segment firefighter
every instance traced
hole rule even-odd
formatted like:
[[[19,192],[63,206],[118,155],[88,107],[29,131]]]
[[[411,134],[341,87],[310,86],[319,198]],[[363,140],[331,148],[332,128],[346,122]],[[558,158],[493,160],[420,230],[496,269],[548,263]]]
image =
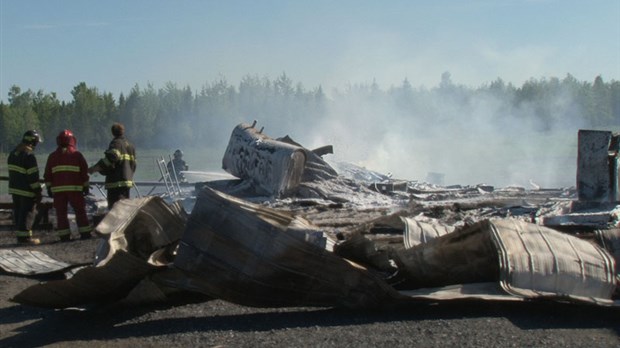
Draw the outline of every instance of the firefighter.
[[[75,213],[80,239],[86,239],[91,238],[92,227],[89,222],[86,212],[86,204],[84,196],[89,194],[89,184],[88,165],[82,153],[77,150],[77,140],[71,130],[65,129],[59,133],[56,139],[57,149],[48,156],[44,174],[44,178],[48,195],[53,198],[53,205],[55,209],[57,221],[56,231],[61,243],[71,240],[71,232],[68,217],[68,203],[72,207]]]
[[[126,199],[130,198],[130,190],[134,184],[133,177],[137,166],[136,161],[135,149],[132,143],[124,136],[125,130],[123,125],[119,123],[114,123],[111,128],[111,132],[114,137],[104,155],[96,164],[88,169],[89,174],[97,172],[105,176],[105,187],[107,191],[107,197],[108,209],[112,209],[114,203],[121,199]]]
[[[173,159],[167,163],[167,168],[168,172],[175,176],[176,180],[183,182],[187,181],[186,180],[182,171],[188,171],[188,166],[183,158],[183,152],[178,148],[173,155]]]
[[[32,237],[32,228],[37,210],[37,205],[41,202],[42,196],[42,187],[39,181],[39,173],[38,166],[34,151],[41,140],[39,134],[36,130],[28,130],[23,135],[22,140],[9,155],[7,160],[9,175],[9,193],[12,197],[13,207],[13,218],[16,229],[17,242],[20,244],[39,244],[40,240]]]

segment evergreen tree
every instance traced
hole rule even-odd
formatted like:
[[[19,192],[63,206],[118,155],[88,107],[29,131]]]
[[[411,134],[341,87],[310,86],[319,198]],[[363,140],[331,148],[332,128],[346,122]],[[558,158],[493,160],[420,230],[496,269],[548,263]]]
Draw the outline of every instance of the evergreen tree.
[[[568,73],[562,80],[555,77],[528,80],[517,88],[499,78],[486,85],[476,88],[455,84],[449,72],[444,72],[437,86],[429,89],[422,87],[414,88],[407,77],[398,86],[383,90],[373,78],[372,83],[348,84],[343,91],[335,90],[329,98],[321,85],[308,90],[283,73],[273,81],[266,77],[247,75],[242,78],[236,90],[223,76],[203,86],[199,93],[194,94],[189,87],[179,88],[171,81],[157,91],[151,83],[142,90],[137,83],[126,96],[121,93],[117,102],[111,93],[103,93],[81,81],[71,92],[73,99],[70,103],[60,102],[55,93],[23,91],[17,86],[12,86],[8,94],[8,103],[0,103],[0,151],[6,151],[16,144],[26,129],[37,129],[48,142],[44,142],[43,148],[54,147],[53,140],[60,130],[68,128],[75,132],[81,147],[91,149],[106,147],[110,139],[109,128],[114,121],[125,123],[128,135],[137,146],[147,148],[174,148],[199,145],[209,147],[226,145],[230,133],[221,131],[242,122],[259,121],[273,135],[304,134],[310,122],[318,123],[336,114],[343,125],[364,120],[370,122],[388,117],[399,122],[395,125],[411,129],[439,124],[448,125],[464,125],[470,122],[479,122],[496,127],[502,127],[516,119],[531,130],[545,132],[560,127],[571,129],[575,127],[608,129],[620,126],[620,81],[607,82],[599,75],[591,82],[578,80]]]
[[[106,106],[103,98],[95,87],[89,88],[83,81],[73,88],[71,93],[73,97],[71,118],[65,127],[73,130],[74,134],[80,139],[80,145],[86,149],[93,148],[99,145],[100,135],[107,132],[102,132],[103,129],[108,129],[109,127],[101,127],[106,124]]]

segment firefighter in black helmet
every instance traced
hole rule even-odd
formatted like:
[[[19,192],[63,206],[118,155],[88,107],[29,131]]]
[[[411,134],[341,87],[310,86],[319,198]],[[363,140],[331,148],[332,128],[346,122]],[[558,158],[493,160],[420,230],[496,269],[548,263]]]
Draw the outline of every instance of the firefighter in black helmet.
[[[9,155],[7,161],[9,173],[9,193],[12,197],[13,207],[13,218],[16,228],[17,242],[21,244],[39,244],[39,240],[32,237],[32,226],[34,222],[37,210],[36,209],[42,198],[42,188],[39,178],[39,173],[37,161],[34,154],[34,150],[41,140],[39,133],[35,130],[29,130],[24,133],[21,141]]]
[[[111,132],[114,137],[110,143],[108,148],[104,153],[104,157],[93,166],[88,169],[89,174],[97,172],[105,176],[105,187],[107,191],[107,195],[108,209],[112,209],[114,203],[122,199],[126,199],[130,198],[130,190],[134,185],[133,177],[137,167],[135,147],[125,136],[125,127],[120,123],[114,123],[111,128]]]

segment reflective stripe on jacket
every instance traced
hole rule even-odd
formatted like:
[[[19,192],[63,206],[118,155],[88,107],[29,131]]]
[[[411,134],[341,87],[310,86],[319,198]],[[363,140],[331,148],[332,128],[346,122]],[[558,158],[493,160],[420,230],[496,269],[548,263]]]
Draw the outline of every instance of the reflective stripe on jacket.
[[[112,188],[133,187],[134,183],[133,178],[137,165],[135,150],[134,146],[123,136],[117,136],[110,143],[105,157],[97,163],[103,167],[101,173],[106,176],[105,183],[105,188],[108,189]]]
[[[64,192],[72,192],[81,191],[89,185],[89,176],[87,172],[88,166],[84,156],[72,146],[60,147],[50,154],[48,157],[44,174],[44,180],[53,193]]]
[[[20,144],[9,154],[7,161],[7,165],[9,173],[9,193],[26,197],[34,197],[41,191],[41,185],[39,181],[39,173],[37,161],[32,147]]]

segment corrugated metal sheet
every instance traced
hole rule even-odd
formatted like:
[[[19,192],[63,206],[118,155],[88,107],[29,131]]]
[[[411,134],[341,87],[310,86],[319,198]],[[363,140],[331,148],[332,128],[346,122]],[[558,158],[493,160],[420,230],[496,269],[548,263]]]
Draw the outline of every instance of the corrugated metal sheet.
[[[166,246],[179,241],[185,227],[187,216],[180,203],[168,204],[159,196],[150,196],[141,198],[121,200],[115,204],[113,208],[96,227],[96,232],[109,238],[105,248],[97,252],[96,264],[104,263],[118,250],[125,250],[136,256],[140,257],[146,261],[150,258],[152,253]]]
[[[614,260],[608,252],[594,244],[571,235],[563,233],[538,225],[515,220],[495,220],[481,226],[481,230],[489,232],[497,247],[501,266],[500,283],[508,293],[529,298],[549,297],[607,304],[612,304],[611,298],[616,286]]]
[[[496,219],[483,221],[455,231],[420,245],[394,253],[395,261],[402,271],[401,289],[408,285],[411,289],[448,286],[458,284],[481,283],[496,281],[508,294],[525,298],[543,298],[578,301],[607,305],[613,305],[611,299],[616,287],[616,276],[615,263],[611,255],[604,249],[585,240],[538,225],[514,219]]]
[[[466,299],[473,300],[511,301],[524,301],[525,299],[521,297],[517,297],[506,293],[497,282],[480,283],[460,284],[437,288],[428,288],[413,290],[402,290],[398,293],[407,296],[411,299],[416,300],[434,301],[457,300],[462,300]]]
[[[405,248],[411,248],[417,245],[422,244],[446,234],[454,232],[455,228],[452,226],[448,226],[437,223],[432,223],[413,218],[403,217],[401,218],[405,225],[404,230],[404,242]]]
[[[13,273],[23,275],[38,275],[64,271],[68,269],[76,266],[54,259],[47,255],[41,252],[33,250],[13,249],[0,249],[0,268],[8,273]]]
[[[112,246],[103,254],[106,261],[77,271],[71,279],[38,284],[28,288],[14,298],[16,302],[44,307],[61,308],[126,299],[142,301],[164,300],[167,291],[191,290],[239,304],[259,307],[314,306],[381,307],[403,301],[466,299],[499,300],[519,300],[535,298],[592,303],[602,305],[620,305],[611,300],[617,278],[614,260],[609,252],[594,243],[541,226],[517,220],[503,219],[482,221],[393,254],[400,278],[385,279],[379,272],[372,271],[326,250],[326,237],[308,221],[289,213],[266,208],[207,188],[201,192],[187,224],[183,224],[182,212],[155,197],[122,201],[113,208],[106,221],[98,227],[99,233],[110,235]],[[606,232],[600,235],[607,249],[614,253],[618,250],[620,232]],[[170,264],[173,244],[166,244],[178,235],[182,237],[174,262]],[[419,229],[419,236],[436,230],[432,223]],[[179,226],[185,226],[184,233],[177,230]]]
[[[122,299],[151,272],[156,269],[139,258],[122,251],[117,251],[104,267],[87,267],[77,271],[71,279],[46,282],[28,287],[14,297],[12,301],[23,304],[47,308],[64,308],[80,306],[97,303],[104,303]]]
[[[207,188],[201,191],[180,244],[174,265],[184,271],[187,276],[182,287],[194,290],[198,289],[205,294],[239,304],[260,307],[309,306],[334,306],[365,307],[380,306],[398,296],[397,292],[376,275],[328,251],[323,247],[309,241],[308,237],[318,230],[307,221],[291,214],[267,208],[241,200]]]
[[[164,291],[155,283],[149,281],[148,276],[157,271],[170,271],[167,267],[173,249],[178,242],[185,226],[186,216],[179,203],[168,204],[158,196],[118,201],[97,227],[97,233],[109,237],[108,243],[99,244],[105,246],[98,251],[97,266],[86,267],[77,271],[70,279],[48,282],[31,286],[15,296],[14,301],[24,304],[50,308],[62,308],[109,302],[122,299],[129,295],[133,301],[144,301],[164,298]],[[179,272],[177,269],[169,272]]]
[[[612,255],[616,263],[616,268],[620,263],[620,228],[615,228],[617,229],[597,230],[595,233],[599,244]]]
[[[478,224],[471,227],[459,229],[408,249],[398,250],[393,253],[393,258],[399,270],[399,274],[402,278],[399,289],[411,289],[439,287],[457,284],[488,282],[497,281],[499,270],[499,263],[496,249],[488,233],[482,233]]]

